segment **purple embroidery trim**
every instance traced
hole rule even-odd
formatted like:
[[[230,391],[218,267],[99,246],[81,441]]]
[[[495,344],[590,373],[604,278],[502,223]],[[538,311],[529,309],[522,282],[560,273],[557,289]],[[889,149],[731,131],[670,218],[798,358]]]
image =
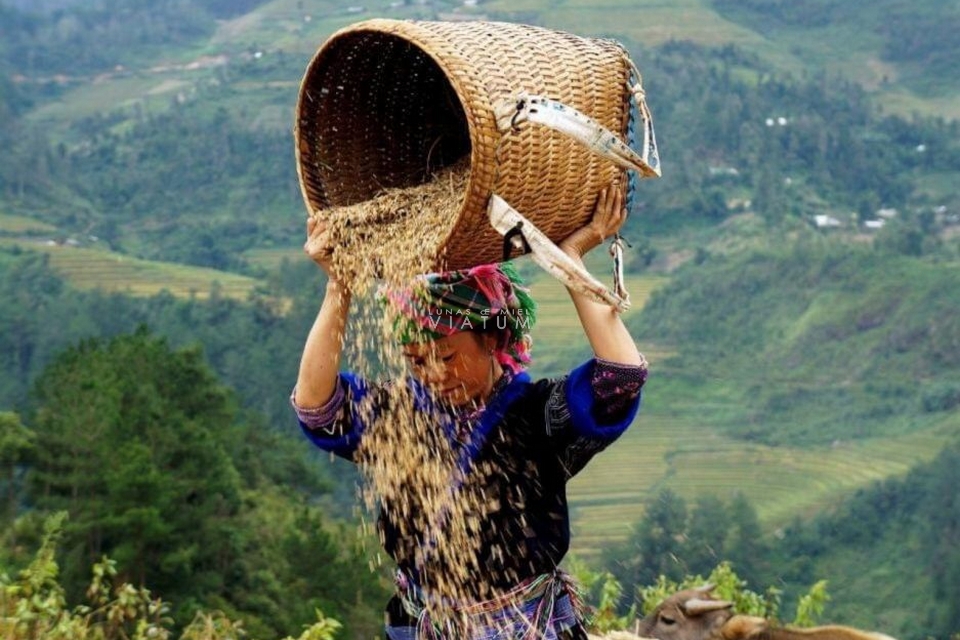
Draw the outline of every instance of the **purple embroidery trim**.
[[[296,404],[295,399],[296,387],[291,394],[290,402],[296,413],[298,418],[306,428],[312,431],[321,430],[333,433],[334,423],[339,416],[345,401],[345,392],[343,383],[338,379],[333,395],[324,405],[314,408],[304,408]]]
[[[591,387],[595,403],[595,411],[598,419],[602,420],[617,417],[622,414],[639,395],[648,375],[648,368],[645,359],[640,365],[633,365],[613,362],[596,358],[591,379]]]

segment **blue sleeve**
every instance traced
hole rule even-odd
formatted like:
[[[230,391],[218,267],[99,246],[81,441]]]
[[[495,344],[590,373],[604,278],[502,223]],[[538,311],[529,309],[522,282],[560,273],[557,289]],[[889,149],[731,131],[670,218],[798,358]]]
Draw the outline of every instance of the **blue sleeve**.
[[[351,373],[340,373],[340,379],[346,388],[346,398],[340,415],[331,429],[310,429],[301,420],[299,423],[304,435],[316,446],[323,450],[349,460],[353,460],[365,427],[357,407],[371,396],[371,388],[363,378]]]
[[[632,423],[639,409],[641,396],[637,395],[624,412],[610,420],[597,417],[605,413],[597,410],[595,394],[593,388],[593,370],[596,360],[591,360],[571,371],[566,379],[564,390],[569,411],[572,429],[580,437],[611,442],[619,437]]]
[[[590,360],[572,371],[564,378],[551,385],[546,407],[547,433],[563,466],[568,480],[584,468],[589,461],[623,434],[636,416],[640,403],[640,395],[636,396],[625,412],[618,412],[616,416],[608,417],[604,411],[597,411],[597,401],[591,384],[594,361]]]

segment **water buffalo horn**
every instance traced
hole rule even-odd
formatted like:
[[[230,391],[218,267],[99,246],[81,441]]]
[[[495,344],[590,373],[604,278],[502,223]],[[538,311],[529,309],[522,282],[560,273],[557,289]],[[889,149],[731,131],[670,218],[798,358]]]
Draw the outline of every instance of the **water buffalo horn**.
[[[688,615],[698,615],[712,611],[731,608],[734,603],[722,600],[711,600],[696,598],[687,599],[683,604],[683,610]]]

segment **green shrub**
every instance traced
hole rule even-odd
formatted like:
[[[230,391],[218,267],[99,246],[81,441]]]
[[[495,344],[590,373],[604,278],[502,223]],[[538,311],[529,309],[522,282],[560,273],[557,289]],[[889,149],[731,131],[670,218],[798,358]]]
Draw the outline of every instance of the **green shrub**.
[[[71,608],[66,601],[64,590],[58,581],[59,567],[55,559],[56,549],[67,514],[61,512],[47,519],[43,542],[33,561],[13,579],[6,575],[0,576],[0,637],[10,640],[166,640],[175,638],[169,604],[152,596],[148,589],[126,583],[114,584],[118,574],[115,561],[105,558],[93,566],[91,581],[86,593],[88,602]],[[237,640],[248,636],[242,624],[229,618],[221,612],[206,612],[200,611],[177,637],[181,640]],[[318,621],[307,627],[296,640],[334,640],[341,623],[325,617],[318,609]]]

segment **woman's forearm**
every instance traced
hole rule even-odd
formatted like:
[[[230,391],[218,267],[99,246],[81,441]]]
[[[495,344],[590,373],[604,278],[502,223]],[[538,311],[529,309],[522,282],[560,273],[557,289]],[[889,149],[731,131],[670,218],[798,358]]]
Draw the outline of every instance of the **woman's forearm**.
[[[350,292],[332,278],[327,285],[324,299],[315,321],[308,335],[301,359],[294,397],[295,404],[303,408],[319,407],[327,403],[334,394],[336,388],[351,296]]]
[[[629,365],[641,365],[645,362],[617,311],[609,306],[591,299],[583,294],[567,287],[582,326],[596,357],[614,363]],[[591,221],[560,242],[560,247],[576,264],[583,267],[582,256],[603,243],[605,239],[617,233],[625,221],[627,214],[624,204],[623,190],[615,185],[600,191]]]
[[[568,288],[571,297],[583,329],[596,357],[611,362],[632,365],[641,365],[645,362],[628,330],[624,324],[620,315],[615,309],[608,305],[594,301],[578,291]],[[578,251],[567,250],[567,254],[579,264],[583,264]]]

